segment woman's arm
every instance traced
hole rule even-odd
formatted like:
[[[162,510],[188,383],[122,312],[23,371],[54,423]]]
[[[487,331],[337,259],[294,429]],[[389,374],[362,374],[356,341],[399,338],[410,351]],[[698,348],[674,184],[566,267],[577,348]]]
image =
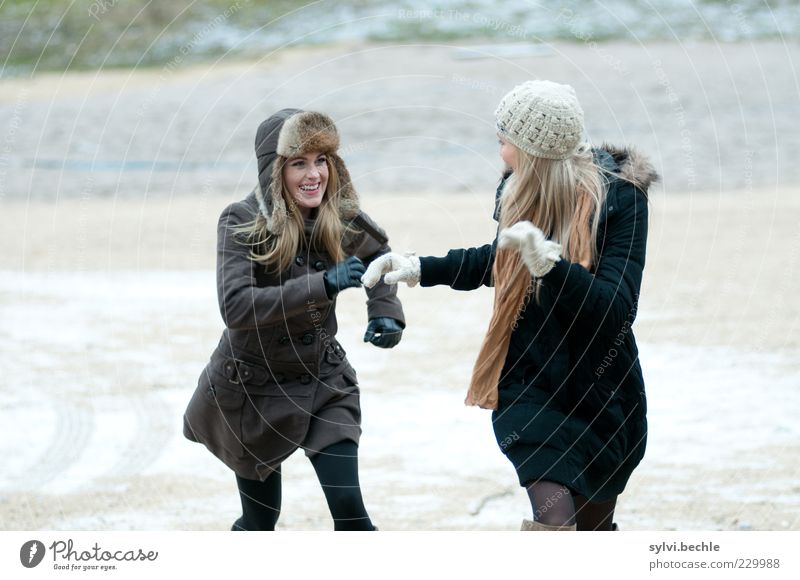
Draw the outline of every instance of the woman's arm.
[[[474,290],[482,285],[493,286],[491,275],[497,243],[496,238],[493,243],[467,249],[453,249],[444,257],[418,257],[411,255],[402,256],[393,252],[381,256],[370,264],[362,280],[368,288],[372,287],[383,279],[382,283],[394,285],[403,280],[410,286],[414,286],[418,283],[424,286],[447,285],[456,290]]]
[[[541,280],[548,285],[557,302],[574,315],[596,326],[599,332],[608,335],[616,335],[624,325],[632,323],[635,318],[645,259],[648,224],[648,210],[646,194],[629,183],[620,181],[616,186],[615,211],[608,215],[605,238],[598,241],[600,259],[594,274],[577,264],[561,259]]]
[[[219,217],[217,244],[217,286],[219,306],[223,320],[229,329],[246,329],[280,323],[287,318],[300,314],[308,308],[308,303],[312,301],[316,309],[328,305],[331,301],[326,292],[323,280],[324,271],[285,280],[280,286],[257,287],[254,272],[254,263],[250,257],[250,246],[239,242],[234,235],[234,229],[251,220],[253,216],[247,206],[240,201],[227,207]]]
[[[487,286],[492,286],[491,276],[496,246],[496,239],[492,244],[466,249],[454,249],[449,251],[445,257],[420,257],[420,285],[425,287],[437,285],[447,285],[456,290],[474,290],[482,285]]]
[[[398,321],[405,327],[405,319],[401,303],[397,296],[397,286],[385,284],[382,280],[375,285],[366,288],[368,320],[384,317],[388,317]],[[378,240],[365,231],[361,231],[352,239],[344,249],[349,255],[353,255],[361,259],[365,266],[369,266],[374,260],[392,251],[387,241]],[[364,212],[360,212],[360,217],[382,236],[383,240],[388,240],[384,230]]]

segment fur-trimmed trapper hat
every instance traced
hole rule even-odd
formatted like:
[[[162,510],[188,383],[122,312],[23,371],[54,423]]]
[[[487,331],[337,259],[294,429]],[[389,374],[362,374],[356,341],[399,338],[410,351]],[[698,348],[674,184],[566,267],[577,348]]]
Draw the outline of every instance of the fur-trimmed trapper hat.
[[[262,122],[257,131],[255,145],[258,168],[259,186],[254,190],[260,212],[266,218],[268,231],[276,235],[281,235],[287,218],[287,209],[282,194],[282,172],[284,164],[288,159],[311,152],[324,153],[338,175],[339,184],[338,201],[340,219],[347,224],[359,214],[358,198],[343,160],[338,155],[339,135],[333,120],[323,113],[293,109],[283,109]],[[326,191],[325,196],[336,194],[338,192]]]

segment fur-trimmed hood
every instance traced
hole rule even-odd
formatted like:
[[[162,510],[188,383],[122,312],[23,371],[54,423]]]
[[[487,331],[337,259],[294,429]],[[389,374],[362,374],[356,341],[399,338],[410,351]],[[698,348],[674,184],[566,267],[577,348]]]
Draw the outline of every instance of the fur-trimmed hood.
[[[659,176],[649,158],[633,147],[619,147],[605,143],[596,149],[600,164],[614,173],[618,174],[620,178],[631,183],[646,194],[650,185],[659,180]],[[603,153],[607,154],[613,162],[610,167],[602,158]]]
[[[333,119],[322,113],[297,109],[283,109],[262,122],[257,131],[255,142],[255,150],[258,166],[258,184],[254,192],[260,212],[267,221],[267,230],[276,235],[280,235],[285,225],[288,213],[282,194],[282,171],[284,162],[291,157],[317,151],[325,153],[337,172],[339,181],[338,202],[340,219],[348,223],[359,214],[359,202],[344,161],[338,156],[339,136]]]

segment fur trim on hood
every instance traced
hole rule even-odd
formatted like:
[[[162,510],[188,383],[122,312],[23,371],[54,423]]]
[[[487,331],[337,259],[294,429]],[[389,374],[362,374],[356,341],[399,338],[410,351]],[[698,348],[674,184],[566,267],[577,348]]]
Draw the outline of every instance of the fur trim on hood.
[[[267,221],[267,228],[272,234],[281,235],[289,213],[282,195],[282,171],[285,161],[292,157],[312,152],[324,152],[337,172],[339,180],[338,205],[340,219],[348,223],[359,214],[359,203],[357,194],[353,187],[349,173],[342,159],[338,156],[339,136],[333,120],[323,113],[293,109],[283,109],[262,122],[258,129],[255,144],[259,183],[254,192],[260,212]]]
[[[646,193],[652,183],[657,182],[660,178],[649,158],[633,147],[618,147],[605,143],[598,148],[609,154],[615,163],[617,167],[614,171],[623,179],[629,182]]]

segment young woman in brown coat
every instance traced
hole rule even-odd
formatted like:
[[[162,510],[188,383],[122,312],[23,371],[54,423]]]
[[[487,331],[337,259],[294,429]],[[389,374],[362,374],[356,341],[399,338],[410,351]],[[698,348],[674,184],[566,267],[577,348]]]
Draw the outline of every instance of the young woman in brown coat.
[[[362,502],[357,469],[357,447],[361,433],[358,379],[337,339],[336,293],[361,284],[360,279],[370,261],[390,251],[385,233],[362,211],[345,165],[337,153],[340,138],[331,118],[321,113],[284,109],[262,123],[255,138],[260,184],[248,197],[225,208],[218,222],[217,283],[219,306],[226,327],[183,417],[185,437],[201,443],[235,472],[244,514],[234,523],[232,530],[274,530],[281,508],[281,462],[301,447],[314,465],[337,530],[375,530]],[[405,322],[395,287],[381,284],[367,290],[368,325],[364,340],[384,349],[398,344]]]

